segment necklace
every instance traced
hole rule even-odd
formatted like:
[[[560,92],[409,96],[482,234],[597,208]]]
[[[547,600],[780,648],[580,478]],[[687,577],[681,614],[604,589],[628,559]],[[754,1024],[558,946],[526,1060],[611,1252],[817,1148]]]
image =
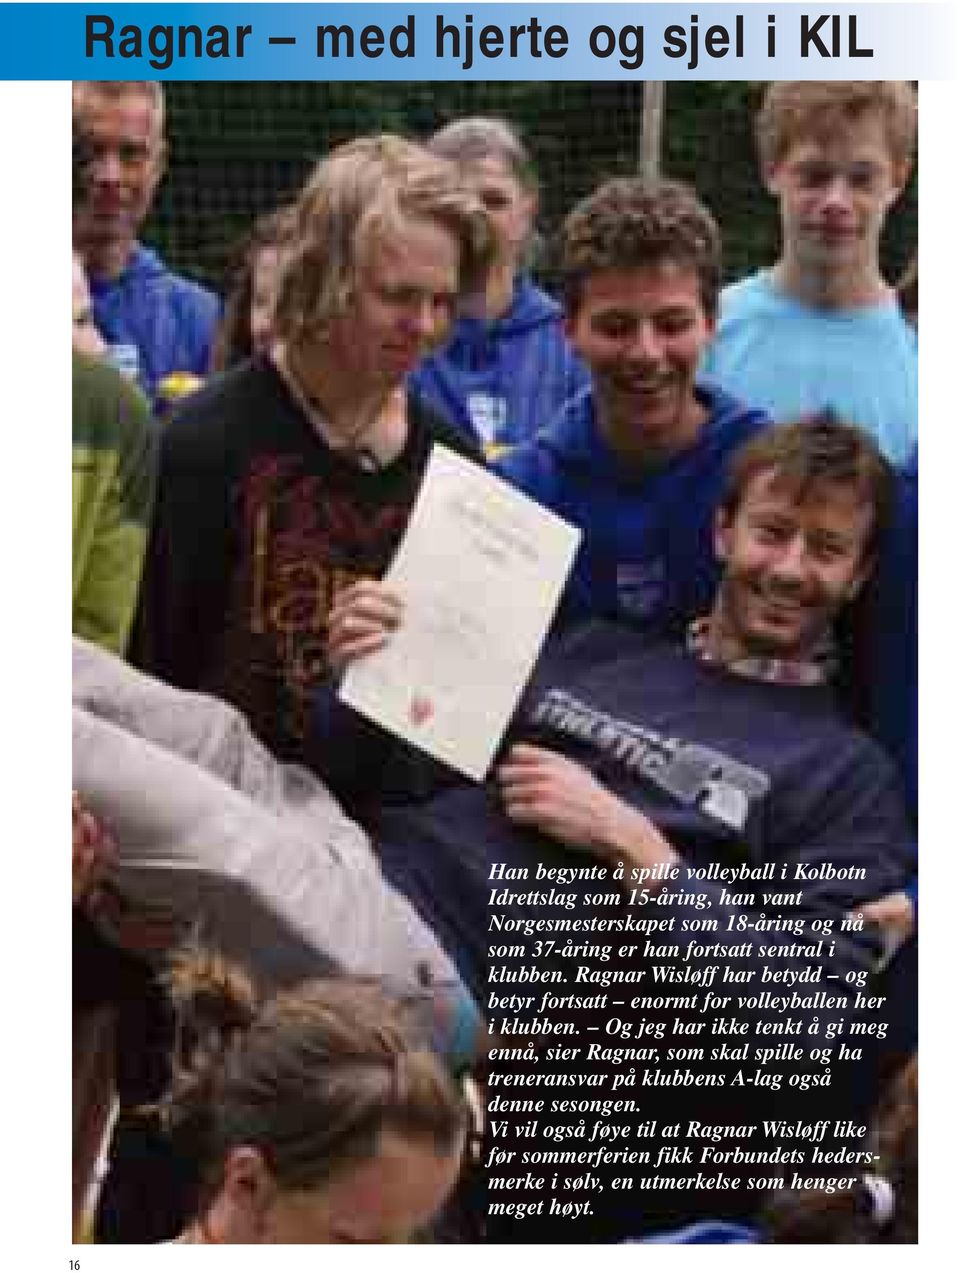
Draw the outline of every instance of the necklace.
[[[386,466],[402,448],[393,449],[391,439],[384,446],[376,436],[378,423],[384,422],[395,427],[391,413],[396,411],[399,390],[393,392],[371,413],[362,412],[360,422],[344,436],[333,428],[330,418],[319,399],[304,387],[301,376],[292,368],[287,348],[279,345],[273,352],[274,363],[296,403],[322,441],[336,453],[351,459],[363,472],[375,472]]]

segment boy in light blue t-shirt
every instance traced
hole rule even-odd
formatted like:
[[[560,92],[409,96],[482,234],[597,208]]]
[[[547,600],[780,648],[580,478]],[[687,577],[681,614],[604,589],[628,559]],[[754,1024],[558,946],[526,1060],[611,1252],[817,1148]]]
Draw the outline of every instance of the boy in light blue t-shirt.
[[[916,132],[916,97],[907,82],[857,82],[784,82],[771,84],[756,124],[765,187],[779,200],[783,243],[779,262],[725,289],[721,297],[718,330],[702,370],[728,391],[768,411],[777,421],[828,411],[871,432],[891,461],[903,464],[917,440],[917,333],[903,318],[894,292],[880,273],[879,248],[884,219],[908,180]]]

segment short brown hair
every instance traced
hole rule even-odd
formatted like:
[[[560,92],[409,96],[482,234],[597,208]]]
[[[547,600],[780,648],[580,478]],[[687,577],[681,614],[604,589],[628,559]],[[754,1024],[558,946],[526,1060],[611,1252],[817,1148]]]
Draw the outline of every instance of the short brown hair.
[[[813,490],[824,487],[848,490],[872,510],[871,530],[865,554],[870,557],[876,552],[879,538],[890,521],[894,498],[894,477],[892,468],[871,436],[858,427],[841,421],[827,412],[795,422],[774,425],[762,430],[735,453],[731,464],[720,508],[725,517],[733,519],[750,482],[761,473],[773,471],[781,482],[788,487],[799,501],[807,499]]]
[[[756,139],[761,163],[765,168],[780,162],[793,144],[799,140],[829,136],[845,124],[876,114],[882,121],[891,158],[897,166],[908,162],[914,153],[917,127],[917,102],[914,87],[906,81],[792,81],[769,83],[756,122]]]
[[[575,206],[565,219],[560,234],[560,270],[564,297],[569,313],[575,312],[582,295],[583,282],[589,275],[609,269],[625,269],[668,263],[689,267],[697,273],[702,306],[709,320],[715,318],[720,281],[721,259],[720,233],[715,220],[690,187],[677,181],[638,178],[612,178]]]
[[[455,1083],[395,1001],[370,981],[354,977],[321,980],[262,999],[244,972],[208,951],[189,951],[176,958],[168,978],[178,1023],[173,1092],[159,1108],[177,1148],[196,1168],[200,1192],[207,1195],[218,1185],[225,1157],[234,1146],[259,1148],[281,1188],[297,1189],[320,1184],[350,1164],[375,1155],[380,1136],[387,1131],[447,1153],[456,1146],[467,1124],[467,1107]]]
[[[491,224],[476,194],[463,181],[456,165],[399,136],[382,135],[355,139],[334,149],[315,169],[295,203],[289,250],[279,286],[275,319],[276,334],[287,341],[322,332],[329,321],[343,313],[351,301],[357,281],[357,272],[374,244],[407,221],[427,220],[450,232],[459,248],[459,292],[481,292],[493,249]]]

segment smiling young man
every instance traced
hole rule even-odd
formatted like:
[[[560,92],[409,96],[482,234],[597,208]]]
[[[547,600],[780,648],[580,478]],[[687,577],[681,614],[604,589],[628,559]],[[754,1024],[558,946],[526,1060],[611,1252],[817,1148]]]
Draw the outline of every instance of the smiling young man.
[[[782,248],[779,262],[723,290],[716,338],[705,363],[705,372],[726,388],[766,408],[777,421],[828,409],[869,429],[894,464],[906,461],[917,437],[917,340],[880,268],[880,241],[885,219],[908,181],[916,133],[916,95],[910,83],[881,81],[833,82],[776,82],[769,86],[756,124],[764,186],[780,205]]]
[[[716,579],[710,527],[729,454],[768,422],[764,414],[697,380],[697,366],[713,331],[720,269],[720,239],[714,220],[689,189],[677,183],[625,178],[605,183],[569,213],[561,233],[561,260],[568,334],[591,373],[591,385],[569,401],[537,438],[506,455],[497,465],[503,476],[583,530],[583,540],[565,596],[562,615],[566,621],[589,617],[619,618],[651,631],[676,633],[709,602]]]
[[[627,1150],[651,1151],[670,1140],[692,1156],[667,1162],[712,1163],[701,1185],[592,1191],[592,1212],[575,1221],[534,1213],[515,1223],[509,1210],[491,1213],[491,1241],[612,1241],[703,1217],[750,1217],[760,1199],[749,1162],[799,1162],[789,1124],[829,1119],[822,1151],[863,1154],[860,1134],[873,1096],[869,1048],[860,1063],[833,1067],[827,1084],[821,1047],[866,1011],[855,990],[867,986],[881,943],[868,925],[841,931],[844,916],[904,885],[912,860],[911,838],[892,765],[873,742],[852,728],[838,709],[830,684],[832,627],[868,577],[890,506],[893,476],[870,436],[851,426],[823,418],[764,429],[734,456],[712,531],[723,574],[714,597],[680,642],[648,640],[622,624],[587,623],[545,652],[509,732],[494,783],[443,788],[441,774],[431,800],[380,810],[376,831],[381,868],[444,942],[478,1001],[488,1002],[494,1030],[507,1018],[511,1034],[537,1034],[537,1017],[579,1036],[585,1047],[537,1049],[539,1083],[593,1091],[625,1068],[610,1049],[590,1045],[622,983],[665,984],[639,1017],[644,1042],[662,1048],[623,1094],[644,1103],[657,1129],[625,1140]],[[317,754],[355,770],[370,788],[390,756],[390,742],[344,708],[337,729],[317,743]],[[693,1033],[726,1034],[731,1008],[703,995],[719,970],[749,998],[736,1009],[742,1039],[684,1067],[666,1050]],[[740,1125],[734,1145],[757,1159],[704,1158],[696,1126]],[[754,1082],[754,1046],[781,1045],[787,1032],[791,1046],[770,1064],[783,1084]],[[557,980],[574,989],[504,1000],[502,983],[529,981],[532,966],[539,984]],[[500,931],[534,939],[488,958],[492,914]],[[575,1137],[580,1111],[551,1113],[549,1123]],[[557,1142],[534,1130],[523,1147],[546,1152]],[[727,1161],[736,1186],[719,1185],[716,1164]],[[866,1033],[885,1037],[885,1009]],[[683,1082],[683,1071],[720,1077]],[[490,880],[550,881],[502,886]],[[637,927],[652,916],[660,928]],[[815,1174],[848,1174],[828,1166]]]
[[[821,482],[817,489],[816,474],[796,476],[785,463],[764,468],[763,447],[754,450],[752,471],[737,470],[740,496],[721,510],[715,536],[717,555],[725,567],[710,625],[709,649],[715,658],[728,663],[743,657],[778,657],[784,650],[791,659],[815,660],[835,615],[857,595],[872,564],[872,552],[867,552],[874,512],[870,504],[859,500],[858,493]]]
[[[164,104],[161,84],[147,81],[78,81],[73,84],[73,113],[75,145],[82,154],[83,190],[74,193],[73,240],[89,274],[95,323],[107,342],[112,359],[135,379],[152,399],[162,379],[178,371],[202,377],[209,369],[213,337],[219,310],[217,299],[199,285],[168,270],[154,252],[136,241],[141,225],[148,214],[165,166]]]

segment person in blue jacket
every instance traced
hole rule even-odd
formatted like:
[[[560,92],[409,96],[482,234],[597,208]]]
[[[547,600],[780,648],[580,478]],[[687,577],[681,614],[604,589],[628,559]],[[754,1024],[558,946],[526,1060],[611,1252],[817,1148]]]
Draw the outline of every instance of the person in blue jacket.
[[[165,149],[162,86],[150,81],[78,82],[73,87],[75,145],[82,155],[82,180],[73,209],[73,241],[89,275],[95,324],[105,339],[111,359],[155,401],[164,381],[178,373],[191,384],[208,372],[220,305],[216,297],[200,285],[169,270],[155,252],[137,241],[138,231],[148,213],[164,167]]]
[[[491,454],[526,440],[545,424],[566,400],[586,384],[587,375],[564,334],[561,310],[557,302],[536,286],[522,269],[537,205],[537,185],[529,155],[514,130],[504,120],[475,117],[456,120],[440,129],[427,144],[430,150],[457,163],[482,200],[496,234],[497,254],[483,293],[467,302],[447,344],[418,367],[411,379],[424,397],[460,428],[477,436]]]
[[[916,447],[907,463],[897,476],[897,497],[893,523],[882,545],[867,614],[868,662],[867,708],[870,727],[898,764],[912,817],[916,822],[918,802],[917,724],[918,720],[918,541],[919,517],[918,452]]]
[[[697,378],[697,365],[713,331],[720,272],[720,233],[711,215],[687,186],[667,181],[621,178],[603,184],[570,212],[562,228],[560,253],[568,326],[575,347],[591,370],[591,382],[536,438],[498,460],[501,475],[582,530],[583,538],[561,609],[564,621],[600,617],[624,620],[663,634],[675,634],[709,603],[718,580],[712,547],[712,520],[730,454],[767,424],[767,416]]]
[[[912,825],[916,831],[918,820],[918,545],[919,512],[918,452],[916,447],[909,461],[897,474],[896,498],[892,520],[880,546],[877,568],[861,614],[862,634],[854,652],[864,681],[862,705],[865,726],[890,754],[899,774]],[[918,953],[918,878],[916,868],[906,885],[863,907],[864,918],[882,927],[889,960],[882,989],[895,1009],[882,1063],[893,1066],[916,1049],[918,1026],[916,997],[905,994],[903,988],[916,982]]]

